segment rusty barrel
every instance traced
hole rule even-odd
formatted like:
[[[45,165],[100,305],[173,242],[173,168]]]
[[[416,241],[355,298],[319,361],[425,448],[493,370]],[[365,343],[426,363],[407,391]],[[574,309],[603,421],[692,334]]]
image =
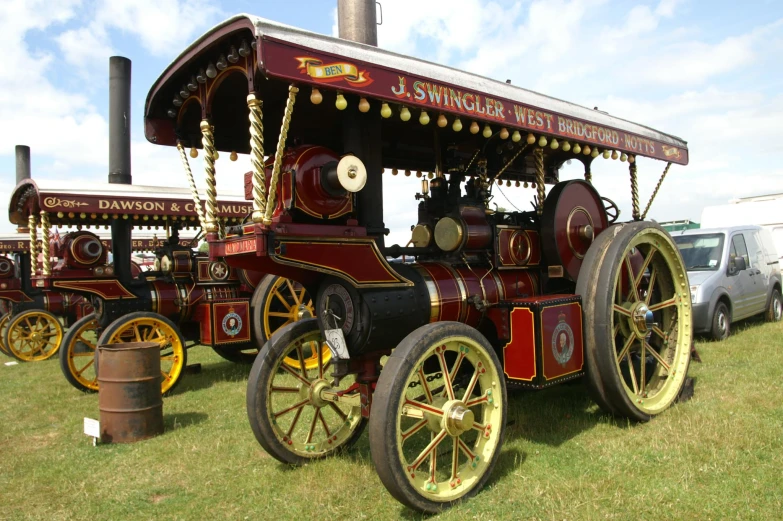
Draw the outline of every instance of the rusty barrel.
[[[152,342],[133,342],[98,346],[96,354],[96,367],[98,375],[101,440],[107,443],[128,443],[152,437],[164,433],[162,408],[160,345]]]

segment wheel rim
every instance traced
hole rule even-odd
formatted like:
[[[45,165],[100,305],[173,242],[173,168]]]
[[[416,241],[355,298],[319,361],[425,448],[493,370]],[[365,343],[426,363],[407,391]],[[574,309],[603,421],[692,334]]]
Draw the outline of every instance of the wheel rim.
[[[682,262],[670,240],[661,232],[653,227],[640,231],[631,241],[622,255],[614,287],[612,322],[616,367],[625,392],[637,408],[652,416],[669,407],[676,397],[687,370],[691,324],[689,299],[687,293],[687,276]],[[644,260],[638,270],[633,269],[632,258]]]
[[[9,356],[11,356],[11,354],[7,347],[5,342],[7,327],[9,323],[10,319],[10,313],[4,313],[0,319],[0,351]]]
[[[90,390],[97,391],[98,387],[97,376],[94,363],[96,350],[98,341],[98,335],[97,331],[98,323],[96,318],[85,323],[73,334],[72,341],[66,346],[68,370],[75,380],[84,387]]]
[[[502,380],[484,348],[468,337],[451,337],[430,346],[422,357],[414,364],[405,384],[405,394],[399,405],[396,428],[397,448],[407,480],[420,495],[434,501],[446,502],[455,500],[471,491],[490,468],[494,453],[499,447],[502,430],[502,393],[498,385]],[[434,373],[424,374],[427,368],[434,366],[436,361],[438,370]]]
[[[783,303],[779,294],[775,296],[773,313],[775,321],[780,321],[783,313]]]
[[[338,388],[330,386],[326,379],[330,361],[321,356],[329,350],[323,348],[320,331],[316,329],[299,337],[289,344],[276,362],[268,382],[266,397],[266,410],[267,418],[279,443],[294,454],[306,458],[317,458],[339,449],[347,442],[362,420],[360,407],[324,401],[320,391],[357,393],[353,377],[343,378]],[[304,362],[309,359],[315,360],[315,367],[311,368]],[[295,366],[288,363],[289,358],[295,360]]]
[[[59,349],[63,336],[63,331],[60,322],[53,316],[44,312],[30,311],[21,314],[9,321],[7,339],[8,337],[7,349],[17,358],[24,361],[38,361],[45,360],[53,356]]]
[[[176,383],[180,376],[184,365],[184,347],[177,332],[163,321],[152,318],[137,318],[129,321],[116,330],[107,341],[111,344],[126,342],[157,342],[161,347],[161,371],[162,377],[161,392],[165,393]]]
[[[268,340],[279,329],[289,324],[303,319],[315,317],[313,302],[307,293],[304,287],[283,277],[278,277],[274,282],[270,291],[269,297],[265,300],[263,310],[263,320],[265,335]],[[318,354],[314,352],[304,360],[307,370],[316,369],[318,364]],[[321,359],[325,363],[330,359],[331,353],[325,345],[321,354]],[[298,368],[299,361],[294,358],[288,357],[284,362],[292,367]]]
[[[726,320],[726,316],[721,310],[718,315],[718,325],[721,336],[725,335],[727,322]]]

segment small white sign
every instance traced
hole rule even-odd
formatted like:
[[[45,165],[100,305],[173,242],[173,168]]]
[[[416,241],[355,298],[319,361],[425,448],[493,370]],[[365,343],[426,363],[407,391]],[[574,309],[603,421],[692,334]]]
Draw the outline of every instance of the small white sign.
[[[11,366],[18,365],[18,362],[16,361],[11,361],[3,363],[5,364],[3,365],[7,366]]]
[[[84,434],[89,436],[93,438],[93,446],[100,440],[100,422],[97,420],[84,417]]]
[[[346,360],[350,359],[346,343],[344,338],[342,329],[327,329],[325,331],[326,341],[330,349],[337,359]]]

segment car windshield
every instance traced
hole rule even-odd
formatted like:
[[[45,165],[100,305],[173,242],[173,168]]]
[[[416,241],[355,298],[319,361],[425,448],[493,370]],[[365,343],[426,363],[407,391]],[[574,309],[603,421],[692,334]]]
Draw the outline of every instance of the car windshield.
[[[688,271],[713,271],[718,270],[720,266],[725,235],[721,233],[714,234],[705,234],[683,235],[673,237],[678,246]]]

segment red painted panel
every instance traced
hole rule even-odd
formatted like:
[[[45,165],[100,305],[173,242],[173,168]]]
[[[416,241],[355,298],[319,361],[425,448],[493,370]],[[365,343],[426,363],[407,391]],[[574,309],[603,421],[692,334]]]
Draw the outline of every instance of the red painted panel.
[[[215,345],[250,342],[249,304],[246,300],[238,302],[222,302],[213,304],[213,315],[212,326]]]
[[[53,287],[63,289],[69,289],[83,293],[94,294],[106,300],[115,300],[121,298],[136,298],[134,294],[127,290],[118,280],[114,279],[100,280],[94,279],[92,280],[77,280],[71,281],[55,280],[51,283]]]
[[[452,272],[443,265],[439,263],[421,263],[420,265],[431,277],[437,289],[438,294],[439,308],[438,317],[436,321],[460,321],[460,317],[462,312],[463,300],[459,288]]]
[[[348,241],[290,241],[281,239],[276,242],[275,255],[278,261],[284,263],[293,263],[340,276],[358,286],[363,285],[398,285],[407,284],[406,280],[395,274],[371,240],[358,242]]]
[[[582,306],[577,302],[565,304],[544,307],[541,312],[541,337],[543,368],[543,374],[546,381],[581,371],[583,366]]]
[[[510,379],[531,381],[536,377],[535,318],[533,311],[528,308],[515,308],[510,311],[511,338],[504,348],[504,372]]]
[[[200,340],[202,344],[211,345],[213,341],[211,323],[212,325],[211,310],[211,303],[203,303],[198,305],[198,310],[196,313],[200,327]]]
[[[0,290],[0,299],[9,301],[17,303],[22,302],[32,302],[32,299],[20,290],[7,289],[9,290]]]

